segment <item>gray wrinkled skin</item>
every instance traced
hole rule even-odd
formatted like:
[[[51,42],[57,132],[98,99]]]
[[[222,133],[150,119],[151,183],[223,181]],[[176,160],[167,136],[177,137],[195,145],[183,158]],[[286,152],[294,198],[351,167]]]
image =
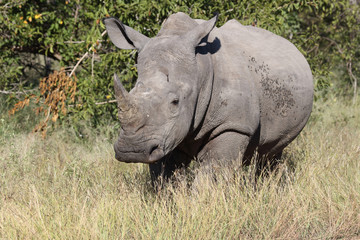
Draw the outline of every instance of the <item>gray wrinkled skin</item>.
[[[311,113],[313,98],[313,79],[308,63],[295,46],[285,39],[265,30],[250,26],[244,26],[235,20],[229,21],[220,28],[215,28],[216,17],[208,21],[192,19],[182,12],[172,15],[166,20],[157,36],[151,39],[123,24],[115,18],[103,19],[111,41],[120,49],[135,49],[139,50],[138,61],[138,79],[134,88],[128,94],[115,76],[114,86],[118,100],[119,116],[122,127],[118,140],[114,146],[116,157],[119,161],[149,163],[151,175],[154,179],[161,175],[169,177],[176,168],[188,165],[192,159],[226,161],[242,159],[245,164],[257,148],[259,156],[270,160],[281,155],[282,150],[298,135],[305,125]]]

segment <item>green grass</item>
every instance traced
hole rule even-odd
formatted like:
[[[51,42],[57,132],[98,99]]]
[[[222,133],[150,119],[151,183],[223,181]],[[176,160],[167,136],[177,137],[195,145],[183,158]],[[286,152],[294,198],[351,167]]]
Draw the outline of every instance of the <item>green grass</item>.
[[[0,117],[0,239],[269,239],[360,239],[360,105],[354,106],[341,101],[316,102],[311,120],[303,132],[286,150],[283,164],[279,165],[279,170],[268,177],[259,180],[255,187],[251,168],[245,168],[235,171],[228,169],[223,172],[232,178],[225,179],[220,177],[215,182],[200,172],[196,186],[189,187],[187,178],[180,174],[174,184],[167,185],[161,192],[154,192],[150,186],[150,179],[146,165],[120,163],[115,160],[112,145],[113,138],[106,133],[111,131],[111,126],[102,129],[101,133],[92,133],[88,128],[86,140],[79,140],[71,129],[57,129],[45,140],[33,134],[25,133],[31,129],[32,120],[16,121],[2,113]]]

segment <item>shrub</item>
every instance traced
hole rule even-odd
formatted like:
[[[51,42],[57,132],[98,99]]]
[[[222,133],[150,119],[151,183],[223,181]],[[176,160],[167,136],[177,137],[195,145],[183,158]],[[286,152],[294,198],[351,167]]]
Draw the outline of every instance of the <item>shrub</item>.
[[[41,0],[37,1],[25,0],[18,0],[0,4],[1,36],[0,47],[1,53],[0,64],[2,68],[0,72],[0,93],[9,95],[8,101],[12,104],[20,100],[29,99],[30,94],[35,94],[40,104],[46,104],[46,97],[52,94],[50,89],[46,93],[39,91],[39,79],[49,79],[50,74],[56,74],[55,70],[60,70],[76,83],[76,91],[71,103],[65,100],[62,112],[50,107],[51,119],[65,120],[72,125],[83,119],[89,119],[93,127],[100,124],[106,119],[116,119],[116,107],[114,103],[112,76],[115,72],[120,73],[120,79],[129,90],[137,78],[135,51],[120,51],[108,40],[101,19],[108,16],[118,17],[121,21],[148,36],[155,36],[164,20],[172,13],[182,11],[194,18],[209,19],[215,11],[219,13],[218,27],[222,25],[228,20],[235,18],[245,25],[254,25],[267,29],[288,39],[296,45],[309,61],[315,78],[316,98],[325,97],[331,86],[337,86],[337,92],[346,92],[352,88],[354,99],[357,95],[357,79],[360,74],[360,64],[354,60],[360,56],[359,44],[360,18],[359,5],[352,1],[305,0],[291,1],[287,0],[255,1],[220,1],[190,0],[164,1],[156,2],[148,0],[142,1],[103,1],[75,0],[57,1]],[[339,76],[337,81],[333,80],[334,73]],[[64,89],[64,95],[72,95]]]

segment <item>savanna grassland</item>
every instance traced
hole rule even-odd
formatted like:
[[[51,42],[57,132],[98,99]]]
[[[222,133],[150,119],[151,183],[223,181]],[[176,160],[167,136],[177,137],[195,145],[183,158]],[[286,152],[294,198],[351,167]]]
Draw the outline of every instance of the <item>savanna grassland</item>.
[[[28,131],[34,119],[32,115],[16,119],[8,117],[3,108],[0,119],[0,239],[360,239],[360,104],[352,105],[349,100],[333,100],[316,102],[310,121],[300,136],[287,148],[278,170],[255,182],[252,167],[233,170],[227,169],[226,179],[219,176],[216,182],[200,173],[196,187],[191,183],[196,167],[184,174],[180,174],[174,182],[158,192],[152,190],[146,165],[120,163],[115,160],[112,146],[114,129],[110,126],[95,130],[87,128],[84,138],[70,128],[57,128],[44,139]]]

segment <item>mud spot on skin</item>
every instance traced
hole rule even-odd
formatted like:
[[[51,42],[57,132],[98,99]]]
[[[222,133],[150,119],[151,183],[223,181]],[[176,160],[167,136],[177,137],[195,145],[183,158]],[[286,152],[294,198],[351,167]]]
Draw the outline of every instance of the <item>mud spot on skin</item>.
[[[295,106],[295,101],[291,92],[290,89],[286,88],[284,83],[278,78],[269,77],[270,69],[269,65],[264,63],[256,65],[254,71],[260,76],[260,82],[262,90],[264,96],[269,98],[273,101],[275,108],[271,110],[277,114],[279,114],[284,117],[287,116],[288,111]],[[255,65],[256,61],[253,57],[248,60]],[[289,76],[289,81],[294,81],[293,76]]]
[[[293,96],[290,90],[289,90],[283,86],[274,82],[278,80],[276,78],[275,80],[267,77],[267,78],[262,79],[261,84],[263,88],[263,93],[266,97],[267,96],[273,100],[275,104],[275,109],[273,109],[274,114],[275,113],[280,113],[280,115],[284,117],[287,116],[287,112],[295,105],[295,100],[294,102]]]
[[[222,100],[221,103],[221,105],[226,107],[228,104],[227,100]]]

